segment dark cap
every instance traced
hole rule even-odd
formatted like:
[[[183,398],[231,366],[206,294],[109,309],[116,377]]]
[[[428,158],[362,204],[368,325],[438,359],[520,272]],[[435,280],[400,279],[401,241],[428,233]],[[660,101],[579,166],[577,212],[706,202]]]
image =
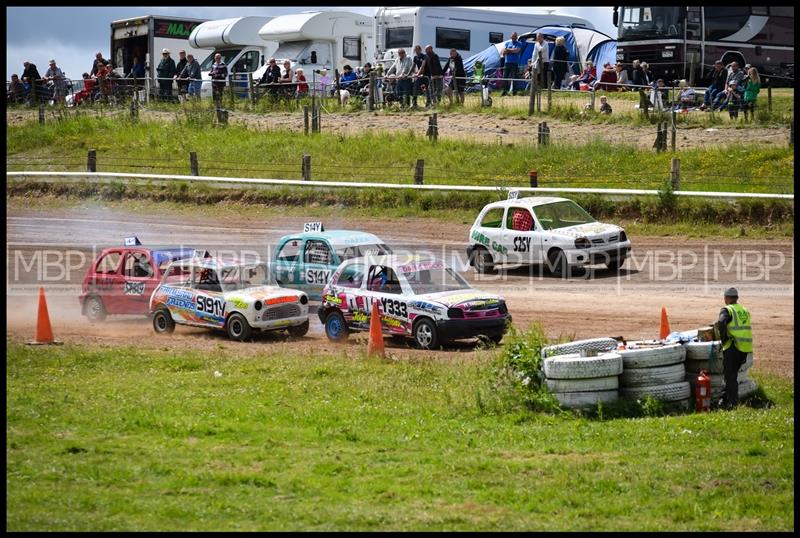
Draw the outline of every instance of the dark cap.
[[[726,289],[724,292],[724,296],[727,297],[731,297],[738,298],[738,291],[734,288],[733,287]]]

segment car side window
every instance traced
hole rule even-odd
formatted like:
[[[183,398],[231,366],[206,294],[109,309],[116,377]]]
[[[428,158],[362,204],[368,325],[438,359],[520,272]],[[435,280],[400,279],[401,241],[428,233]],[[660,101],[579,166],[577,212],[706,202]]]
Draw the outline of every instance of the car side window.
[[[96,268],[96,273],[111,274],[116,273],[120,263],[121,257],[122,257],[120,252],[109,252],[98,261]]]
[[[363,282],[364,274],[363,267],[356,264],[352,264],[344,267],[335,285],[340,287],[353,288],[357,289],[360,288]]]
[[[532,231],[535,227],[532,215],[528,209],[523,207],[509,207],[506,216],[506,229],[517,231]]]
[[[488,228],[500,228],[502,224],[503,220],[503,213],[504,209],[501,207],[496,207],[498,208],[493,208],[487,211],[483,218],[482,218],[480,226]]]
[[[379,265],[373,265],[370,269],[368,276],[368,290],[384,293],[401,294],[402,290],[399,280],[395,272],[391,267]]]
[[[152,266],[145,253],[141,252],[130,252],[126,254],[123,273],[125,277],[132,278],[148,278],[153,276],[153,271]]]
[[[194,277],[192,285],[195,289],[214,292],[220,292],[222,291],[216,270],[208,268],[195,267]]]
[[[539,222],[544,230],[551,230],[555,222],[555,216],[553,213],[552,207],[546,204],[535,208],[535,212]]]
[[[332,263],[332,254],[328,245],[325,241],[317,240],[306,240],[303,259],[305,263],[309,263],[329,265]]]
[[[298,239],[289,239],[283,246],[277,256],[277,261],[292,262],[296,262],[298,259],[300,248],[300,244],[302,242]]]

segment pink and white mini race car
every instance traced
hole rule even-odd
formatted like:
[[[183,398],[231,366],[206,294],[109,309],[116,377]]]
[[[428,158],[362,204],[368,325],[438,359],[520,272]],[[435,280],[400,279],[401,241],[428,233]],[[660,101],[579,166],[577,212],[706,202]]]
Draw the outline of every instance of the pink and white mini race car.
[[[431,256],[413,256],[392,255],[386,256],[356,258],[345,261],[339,266],[322,292],[322,302],[317,312],[328,337],[332,341],[343,341],[350,331],[368,331],[372,304],[378,302],[381,315],[381,332],[392,335],[411,336],[420,348],[436,349],[444,342],[484,335],[496,343],[500,342],[512,318],[502,297],[475,290],[456,272],[441,260]]]

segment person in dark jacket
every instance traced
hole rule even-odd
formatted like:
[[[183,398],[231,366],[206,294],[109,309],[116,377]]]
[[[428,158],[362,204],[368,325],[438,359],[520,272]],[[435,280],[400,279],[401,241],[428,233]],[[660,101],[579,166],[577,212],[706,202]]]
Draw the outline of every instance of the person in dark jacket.
[[[278,84],[281,78],[281,71],[279,66],[278,66],[275,58],[270,58],[268,62],[268,66],[259,81],[259,87],[265,88],[267,93],[273,95],[277,93]]]
[[[202,81],[201,80],[201,70],[199,62],[194,58],[193,54],[187,54],[186,64],[183,69],[179,74],[179,79],[183,79],[187,85],[188,97],[199,99],[200,97]]]
[[[426,57],[420,45],[415,45],[412,60],[415,74],[413,79],[412,104],[413,108],[417,106],[417,97],[420,93],[421,87],[424,83],[424,81],[416,76],[425,60]]]
[[[226,65],[222,60],[222,55],[219,53],[215,53],[214,62],[211,67],[210,72],[210,77],[212,80],[212,92],[213,98],[218,107],[221,105],[222,97],[228,75],[228,70]]]
[[[426,94],[426,107],[435,106],[438,102],[439,97],[442,91],[442,84],[443,72],[439,57],[433,50],[432,45],[427,45],[425,49],[426,53],[426,58],[417,74],[420,77],[424,77],[428,83],[428,91]]]
[[[715,324],[723,350],[723,367],[725,386],[723,398],[719,402],[720,407],[730,409],[738,404],[738,372],[741,366],[746,362],[748,353],[752,353],[752,334],[750,312],[738,303],[738,291],[734,288],[730,288],[724,291],[725,307],[720,310],[718,320]]]
[[[554,41],[556,43],[553,54],[553,70],[554,74],[553,89],[561,89],[568,67],[569,54],[565,44],[565,38],[560,36]]]
[[[174,61],[170,56],[170,51],[165,48],[162,51],[162,59],[156,69],[159,87],[159,95],[162,100],[173,101],[173,78],[176,73],[176,65]]]
[[[130,77],[138,79],[144,79],[146,74],[144,63],[140,60],[138,56],[133,57],[133,62]]]
[[[103,56],[101,52],[97,52],[94,60],[92,69],[89,74],[95,77],[98,71],[104,64],[104,60]]]
[[[185,50],[179,50],[179,60],[175,68],[175,74],[173,78],[176,79],[179,97],[185,96],[188,90],[188,80],[183,79],[178,76],[183,72],[183,71],[187,64],[186,54]]]
[[[452,105],[452,97],[455,91],[458,102],[463,105],[464,103],[464,91],[466,83],[466,74],[463,64],[463,60],[455,48],[451,48],[449,56],[445,65],[443,68],[443,72],[450,70],[451,78],[449,85],[446,91]]]
[[[31,104],[36,104],[43,99],[44,95],[42,84],[42,78],[35,64],[25,61],[24,64],[24,70],[22,74],[22,78],[23,84],[27,84],[30,89],[29,96]]]
[[[14,103],[19,104],[24,102],[25,96],[24,87],[17,74],[12,74],[11,82],[7,91],[7,101],[10,103]]]
[[[719,93],[725,90],[725,85],[727,77],[727,72],[721,60],[715,61],[713,69],[709,76],[708,82],[708,86],[704,94],[704,101],[701,107],[704,110],[713,104],[712,103]]]
[[[639,60],[634,60],[632,66],[632,79],[634,87],[643,86],[648,86],[651,84],[645,81],[645,76],[642,70],[641,65]],[[633,88],[636,90],[643,89],[641,88]]]

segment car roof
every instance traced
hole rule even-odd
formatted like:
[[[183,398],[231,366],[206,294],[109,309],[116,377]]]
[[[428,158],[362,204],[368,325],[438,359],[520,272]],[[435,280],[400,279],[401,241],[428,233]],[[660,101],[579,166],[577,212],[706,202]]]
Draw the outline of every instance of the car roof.
[[[505,200],[492,204],[492,205],[505,207],[506,205],[515,204],[513,203],[534,207],[551,203],[565,201],[572,201],[566,198],[560,197],[531,196],[522,198]]]
[[[441,259],[433,255],[421,254],[390,254],[392,255],[371,256],[361,257],[348,259],[345,263],[349,264],[355,262],[363,262],[368,261],[371,263],[381,265],[386,265],[393,267],[404,265],[411,263],[416,263],[426,261],[442,261]]]
[[[288,238],[315,239],[326,239],[334,247],[381,243],[384,243],[380,238],[373,234],[361,231],[353,230],[330,230],[321,232],[307,232],[287,235],[281,238],[281,241]]]
[[[179,260],[175,262],[176,265],[193,266],[210,269],[219,269],[227,267],[244,266],[256,265],[257,264],[266,262],[259,262],[255,260],[245,260],[237,258],[229,257],[224,258],[220,257],[192,257]]]

